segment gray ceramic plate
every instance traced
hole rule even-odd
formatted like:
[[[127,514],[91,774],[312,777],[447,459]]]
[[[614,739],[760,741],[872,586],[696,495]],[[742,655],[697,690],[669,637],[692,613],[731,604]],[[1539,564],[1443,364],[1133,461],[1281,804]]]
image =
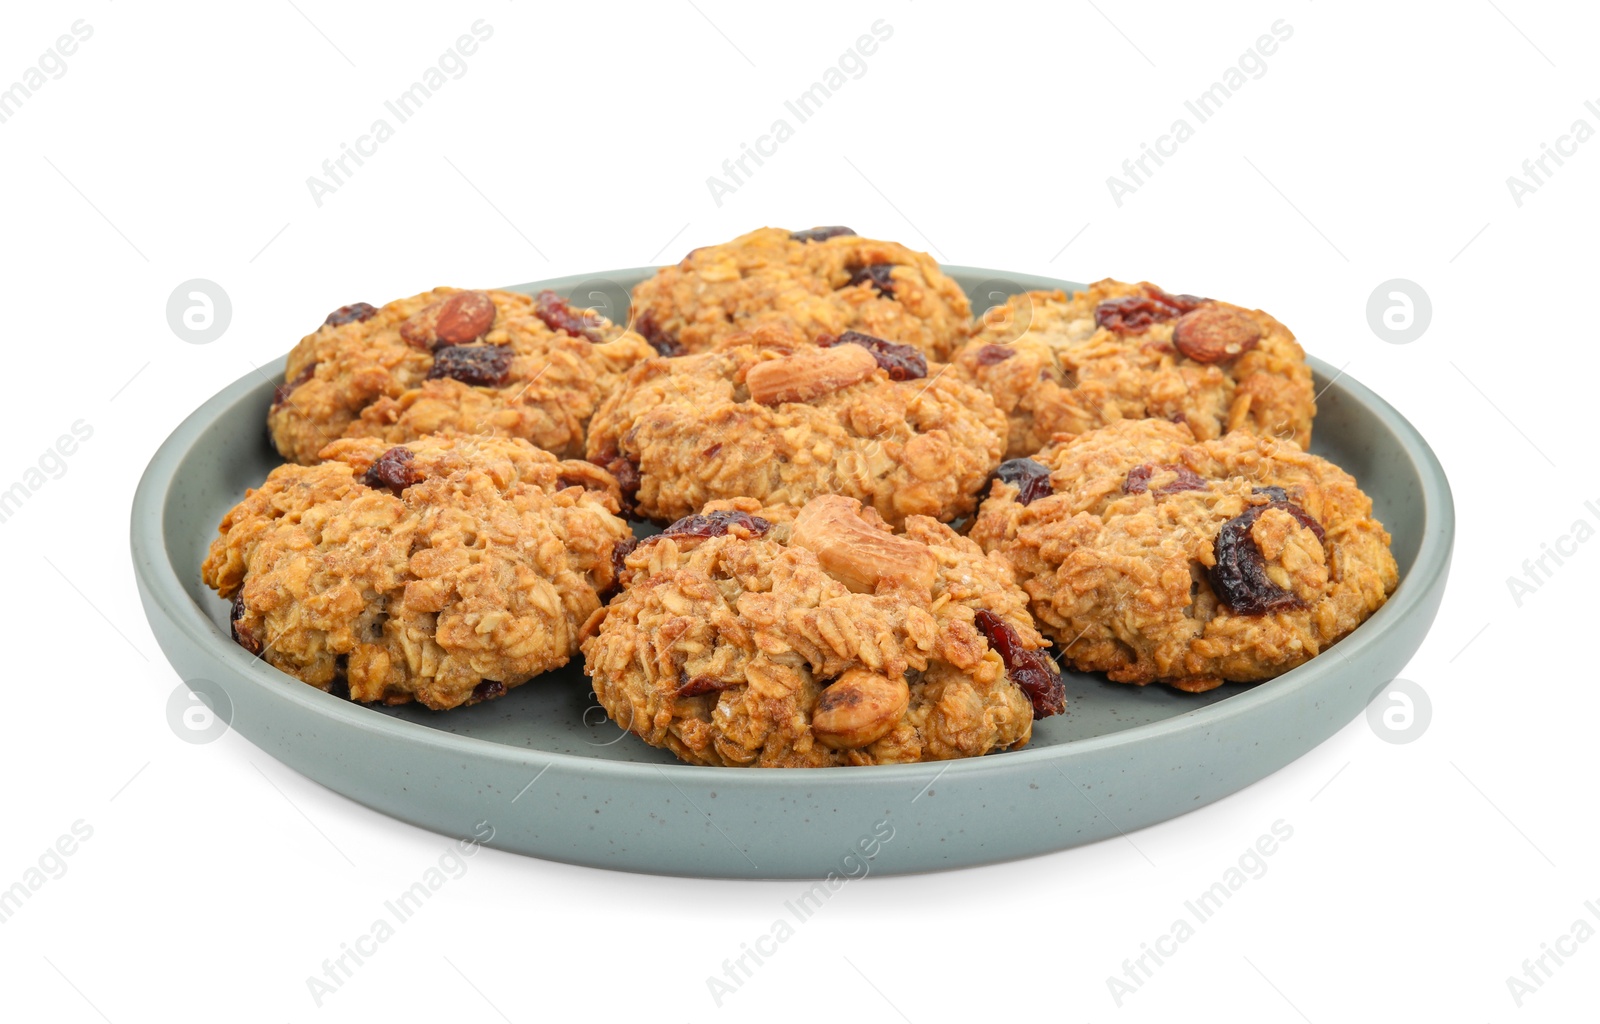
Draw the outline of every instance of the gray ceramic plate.
[[[576,662],[490,703],[445,713],[359,706],[304,685],[253,658],[229,640],[226,604],[200,583],[199,564],[224,512],[278,463],[263,429],[274,382],[249,374],[204,403],[157,451],[143,477],[132,507],[132,554],[141,596],[155,635],[176,670],[198,690],[225,694],[233,728],[274,757],[332,789],[381,812],[456,838],[482,834],[479,823],[491,823],[495,847],[561,861],[635,871],[723,877],[809,877],[926,871],[1017,858],[1116,836],[1201,807],[1264,777],[1307,752],[1351,720],[1412,657],[1434,618],[1447,577],[1454,527],[1452,499],[1444,473],[1428,445],[1394,409],[1357,382],[1312,359],[1321,393],[1313,449],[1354,473],[1392,535],[1402,581],[1388,604],[1328,653],[1271,682],[1188,695],[1161,687],[1129,688],[1089,675],[1068,674],[1069,714],[1040,722],[1025,750],[942,764],[799,770],[718,769],[688,766],[620,731],[600,711]],[[981,307],[1019,289],[1074,287],[1066,282],[966,268],[947,268]],[[534,283],[616,308],[647,268]]]

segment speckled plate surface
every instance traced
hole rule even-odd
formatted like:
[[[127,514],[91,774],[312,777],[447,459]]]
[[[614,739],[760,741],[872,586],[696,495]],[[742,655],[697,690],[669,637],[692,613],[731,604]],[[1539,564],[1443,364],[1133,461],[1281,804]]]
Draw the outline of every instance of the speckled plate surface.
[[[1350,636],[1311,662],[1267,684],[1226,686],[1201,695],[1117,685],[1091,675],[1067,673],[1068,714],[1037,723],[1029,748],[943,764],[796,770],[718,769],[685,765],[616,728],[600,711],[577,661],[483,705],[448,712],[359,706],[299,683],[246,653],[229,639],[226,604],[200,582],[199,564],[223,514],[278,463],[263,424],[283,362],[242,378],[200,406],[154,453],[132,507],[132,554],[143,605],[162,649],[184,680],[206,680],[225,696],[232,727],[272,756],[336,791],[395,818],[454,837],[474,836],[481,821],[494,825],[492,846],[544,858],[623,870],[719,877],[808,877],[859,873],[867,850],[872,874],[928,871],[1017,858],[1108,838],[1202,807],[1293,762],[1351,720],[1410,659],[1433,621],[1446,582],[1455,516],[1446,476],[1429,447],[1405,419],[1365,387],[1312,358],[1320,396],[1312,449],[1353,473],[1392,535],[1402,582],[1389,602]],[[556,289],[616,316],[626,304],[626,290],[652,270],[639,268],[519,285],[516,290]],[[947,267],[981,309],[1020,289],[1076,287],[1067,282],[979,269]]]

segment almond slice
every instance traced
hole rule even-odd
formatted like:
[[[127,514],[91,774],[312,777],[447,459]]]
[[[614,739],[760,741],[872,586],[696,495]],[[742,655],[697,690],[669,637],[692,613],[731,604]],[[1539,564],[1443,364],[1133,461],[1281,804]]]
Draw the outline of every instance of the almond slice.
[[[465,344],[476,340],[488,332],[496,317],[496,308],[490,295],[482,291],[462,291],[453,294],[443,301],[439,309],[434,329],[438,341],[448,345]]]
[[[1257,347],[1262,336],[1261,326],[1244,311],[1221,305],[1205,305],[1185,314],[1176,321],[1172,340],[1179,352],[1190,359],[1205,363],[1215,363],[1233,359]]]
[[[458,345],[475,341],[489,331],[496,317],[496,309],[491,295],[482,291],[458,291],[419,310],[402,323],[399,330],[402,340],[417,348],[428,349],[444,345]]]
[[[878,369],[878,362],[869,350],[856,345],[844,345],[831,348],[807,348],[788,356],[762,362],[750,367],[746,374],[746,383],[752,400],[767,405],[775,405],[787,402],[806,402],[864,380]]]
[[[840,495],[826,495],[812,499],[798,513],[791,532],[790,543],[814,552],[823,570],[854,592],[874,593],[883,579],[898,579],[926,590],[932,589],[937,568],[933,555],[922,545],[873,526],[860,516],[860,501]]]

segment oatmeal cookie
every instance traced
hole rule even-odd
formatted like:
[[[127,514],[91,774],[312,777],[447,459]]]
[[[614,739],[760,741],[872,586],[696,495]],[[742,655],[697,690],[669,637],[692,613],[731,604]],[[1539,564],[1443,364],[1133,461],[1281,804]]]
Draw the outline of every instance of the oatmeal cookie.
[[[1198,439],[1210,440],[1237,428],[1308,444],[1315,407],[1311,372],[1292,333],[1271,316],[1218,301],[1168,293],[1149,283],[1129,284],[1107,279],[1069,297],[1061,291],[1023,292],[987,313],[979,331],[953,361],[962,377],[988,390],[1010,421],[1007,457],[1032,455],[1058,434],[1075,435],[1121,419],[1159,418],[1186,423]]]
[[[1066,705],[1059,672],[1026,611],[1026,599],[1005,563],[933,519],[912,515],[899,535],[855,499],[830,495],[813,499],[799,510],[744,498],[715,503],[641,543],[626,559],[622,593],[584,626],[585,668],[601,703],[616,723],[690,763],[728,766],[817,767],[941,760],[1013,749],[1030,741],[1033,719],[1060,713]]]
[[[1345,636],[1383,604],[1398,582],[1386,529],[1372,517],[1372,503],[1347,472],[1289,442],[1242,431],[1199,442],[1187,427],[1162,420],[1121,420],[1046,449],[1035,458],[1004,462],[969,536],[1011,562],[1042,631],[1064,645],[1066,663],[1082,671],[1105,671],[1113,681],[1144,685],[1155,681],[1198,693],[1231,681],[1267,680],[1301,664]]]
[[[339,437],[373,437],[396,444],[429,434],[456,433],[519,437],[564,457],[581,455],[586,422],[626,369],[655,352],[640,336],[611,324],[592,310],[574,309],[552,291],[531,297],[517,293],[440,288],[377,308],[362,302],[334,311],[317,331],[302,339],[287,358],[286,383],[280,387],[267,419],[278,452],[293,463],[312,464],[323,447]]]
[[[852,332],[818,346],[780,325],[768,324],[705,353],[674,358],[654,358],[636,367],[593,419],[588,439],[588,457],[616,474],[639,515],[664,523],[692,513],[711,500],[751,496],[765,503],[798,505],[819,494],[842,493],[871,504],[884,519],[897,526],[907,515],[927,515],[945,521],[971,512],[982,486],[1002,455],[1006,420],[986,395],[907,346]]]
[[[663,268],[633,289],[635,327],[666,354],[703,351],[728,334],[775,322],[806,336],[839,335],[850,329],[912,345],[929,358],[945,360],[969,334],[971,313],[967,297],[931,257],[898,244],[862,238],[846,227],[826,227],[797,232],[764,227],[726,243],[694,249],[677,265]]]
[[[614,479],[590,463],[559,460],[519,439],[461,436],[421,438],[396,447],[375,439],[341,439],[323,449],[317,466],[282,465],[225,516],[201,571],[206,584],[233,601],[232,630],[238,644],[290,675],[325,690],[347,689],[352,700],[398,704],[415,700],[438,710],[487,700],[569,660],[577,648],[579,629],[615,582],[621,554],[632,547],[632,531],[617,513],[619,493]]]

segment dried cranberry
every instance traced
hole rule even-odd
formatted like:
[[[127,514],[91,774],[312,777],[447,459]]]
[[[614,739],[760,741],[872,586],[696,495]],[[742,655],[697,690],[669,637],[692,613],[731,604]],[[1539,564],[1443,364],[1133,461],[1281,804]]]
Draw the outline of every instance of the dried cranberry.
[[[1153,287],[1147,287],[1144,293],[1106,300],[1097,305],[1095,315],[1096,325],[1123,334],[1142,332],[1154,323],[1169,321],[1193,310],[1208,300],[1188,294],[1173,295]]]
[[[674,695],[678,698],[687,698],[724,690],[742,684],[736,681],[731,682],[717,679],[709,676],[700,675],[693,677],[679,687]]]
[[[611,473],[618,483],[622,495],[624,511],[632,511],[634,498],[640,486],[641,480],[638,466],[614,447],[609,447],[590,461]]]
[[[1164,471],[1175,474],[1176,479],[1170,483],[1151,489],[1150,493],[1160,496],[1190,490],[1202,491],[1210,489],[1207,482],[1185,466],[1170,464],[1158,465],[1144,464],[1135,467],[1129,471],[1123,487],[1124,493],[1139,494],[1147,492],[1149,482],[1156,472]]]
[[[1209,581],[1219,600],[1236,614],[1254,615],[1276,610],[1301,607],[1302,603],[1295,595],[1274,583],[1266,574],[1264,559],[1251,534],[1253,523],[1268,509],[1279,509],[1288,513],[1323,542],[1325,537],[1321,524],[1293,502],[1274,500],[1265,504],[1251,507],[1221,527],[1214,544],[1215,563],[1208,571]]]
[[[1016,353],[1012,347],[1006,345],[988,344],[978,349],[975,355],[975,360],[978,366],[990,366],[1012,358]]]
[[[631,460],[625,457],[619,457],[604,464],[604,468],[616,478],[621,492],[625,499],[631,500],[637,493],[641,482],[639,469]]]
[[[820,241],[839,236],[853,236],[857,233],[848,227],[840,226],[821,226],[789,233],[792,241],[802,242]]]
[[[397,496],[405,489],[420,479],[413,464],[414,452],[402,446],[396,446],[383,453],[371,466],[363,477],[363,481],[368,487],[388,489]]]
[[[702,453],[702,458],[709,460],[714,458],[719,454],[723,447],[723,442],[717,442],[706,448]]]
[[[1015,630],[994,613],[987,610],[978,610],[975,615],[975,623],[984,634],[991,648],[999,654],[1006,667],[1008,677],[1027,694],[1033,706],[1035,720],[1064,712],[1066,702],[1064,685],[1054,661],[1045,651],[1026,649]]]
[[[505,686],[501,681],[486,680],[481,682],[473,689],[471,700],[476,701],[483,701],[499,697],[507,691]]]
[[[770,531],[771,523],[766,519],[736,510],[718,510],[707,513],[690,515],[674,522],[662,532],[666,536],[700,538],[718,537],[728,534],[733,527],[740,527],[753,537],[759,537]]]
[[[262,652],[262,644],[249,630],[240,627],[245,614],[245,608],[241,590],[233,597],[230,614],[230,633],[233,640],[240,646],[253,655],[259,656]]]
[[[611,566],[612,572],[611,583],[600,595],[601,602],[605,602],[621,590],[621,576],[625,568],[625,560],[637,547],[638,542],[633,537],[614,543],[611,553]]]
[[[273,408],[277,408],[288,402],[292,393],[300,386],[308,381],[313,377],[317,364],[313,362],[302,369],[294,378],[275,388],[274,395]]]
[[[888,341],[860,332],[851,330],[843,333],[835,339],[824,336],[818,339],[819,346],[830,347],[842,344],[854,344],[865,348],[872,353],[880,368],[886,370],[892,380],[899,381],[925,378],[927,374],[927,360],[921,353],[911,345]]]
[[[1002,481],[1017,487],[1019,491],[1017,499],[1023,506],[1052,494],[1051,471],[1047,466],[1031,458],[1018,458],[1002,461],[995,474]]]
[[[427,375],[429,379],[451,378],[472,386],[499,386],[504,384],[510,376],[513,353],[509,346],[495,345],[457,345],[438,348],[434,354],[434,364]]]
[[[855,286],[866,282],[871,283],[880,295],[887,298],[894,298],[894,282],[890,273],[896,265],[892,264],[872,264],[854,270],[848,282],[848,286]]]
[[[342,306],[328,315],[323,324],[329,326],[338,326],[354,322],[363,322],[370,319],[378,313],[378,309],[367,302],[358,302],[348,305]]]
[[[639,334],[663,357],[674,357],[683,355],[686,350],[672,335],[661,328],[649,310],[639,315],[633,326],[635,331]]]
[[[535,313],[550,329],[595,342],[603,341],[604,320],[596,314],[576,309],[566,299],[548,288],[535,295]]]

